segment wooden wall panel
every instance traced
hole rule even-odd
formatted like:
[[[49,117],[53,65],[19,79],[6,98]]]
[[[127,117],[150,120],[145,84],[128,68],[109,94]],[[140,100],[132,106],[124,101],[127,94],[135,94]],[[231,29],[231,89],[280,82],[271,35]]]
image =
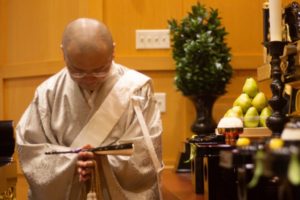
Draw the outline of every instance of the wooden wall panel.
[[[78,4],[76,4],[74,0],[62,0],[64,1],[57,0],[47,1],[33,0],[27,1],[11,0],[7,7],[9,21],[7,30],[8,34],[7,59],[7,64],[17,64],[29,62],[56,60],[62,60],[60,49],[61,36],[65,25],[71,20],[77,17],[79,12]]]
[[[4,109],[3,96],[3,72],[2,74],[3,65],[6,61],[6,57],[7,51],[6,52],[7,40],[7,23],[8,19],[7,12],[6,6],[7,8],[7,1],[1,0],[0,1],[0,43],[0,119],[3,119],[3,113],[4,115],[3,107]]]
[[[5,104],[4,111],[4,117],[7,119],[14,119],[16,124],[23,113],[25,108],[28,106],[33,98],[34,92],[37,86],[38,85],[48,77],[44,76],[40,76],[42,77],[36,76],[38,77],[24,78],[14,78],[5,80],[4,85],[4,106]]]
[[[6,52],[4,47],[7,46],[7,32],[5,31],[0,31],[0,68],[5,61],[6,55],[7,52]],[[0,26],[1,30],[8,30],[6,29],[7,25],[7,10],[5,9],[6,7],[7,2],[3,0],[0,0]]]
[[[82,17],[88,17],[100,20],[101,21],[103,21],[103,0],[78,0],[79,10],[79,16]]]
[[[130,1],[126,0],[105,0],[103,8],[104,8],[103,18],[104,22],[108,25],[112,33],[117,46],[116,51],[117,56],[157,56],[161,57],[170,55],[170,50],[135,50],[135,29],[168,29],[167,20],[173,17],[180,17],[182,13],[181,6],[182,0],[153,0],[149,1],[133,0]]]

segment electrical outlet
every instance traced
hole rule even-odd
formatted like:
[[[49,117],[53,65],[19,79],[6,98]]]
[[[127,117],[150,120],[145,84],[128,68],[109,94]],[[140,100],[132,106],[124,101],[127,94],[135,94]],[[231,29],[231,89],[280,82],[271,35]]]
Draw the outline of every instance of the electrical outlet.
[[[166,93],[155,93],[154,95],[157,102],[159,108],[161,112],[166,112]]]
[[[166,49],[170,48],[170,31],[167,29],[149,29],[147,30],[136,30],[136,49]]]

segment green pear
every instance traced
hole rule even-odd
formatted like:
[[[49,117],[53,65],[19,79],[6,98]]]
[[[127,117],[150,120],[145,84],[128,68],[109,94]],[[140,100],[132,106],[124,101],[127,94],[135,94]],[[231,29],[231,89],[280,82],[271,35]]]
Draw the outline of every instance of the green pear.
[[[228,109],[224,115],[224,117],[229,117],[231,115],[232,109],[230,109],[232,108]]]
[[[242,92],[243,91],[245,93],[251,98],[255,97],[255,95],[256,95],[258,91],[258,87],[256,82],[254,78],[250,77],[251,78],[247,78],[243,86]]]
[[[256,108],[258,112],[261,112],[263,108],[265,108],[268,104],[267,98],[266,97],[264,93],[262,92],[258,92],[252,100],[251,104]]]
[[[263,108],[260,114],[260,121],[259,126],[266,127],[267,127],[266,123],[266,119],[270,116],[272,115],[272,110],[271,108],[267,106],[268,107]]]
[[[242,118],[243,116],[243,111],[241,106],[233,106],[231,110],[232,110],[232,112],[236,114],[236,117],[238,117]]]
[[[247,111],[250,106],[251,108],[251,100],[249,96],[245,93],[243,93],[234,101],[233,106],[240,106],[242,109],[244,114],[245,112],[246,114],[246,110]]]
[[[235,106],[231,108],[225,113],[224,117],[235,117],[242,118],[243,116],[243,111],[241,107],[239,106]]]
[[[244,126],[248,128],[253,128],[258,127],[259,123],[259,116],[258,112],[256,108],[252,106],[252,107],[249,108],[244,116]]]

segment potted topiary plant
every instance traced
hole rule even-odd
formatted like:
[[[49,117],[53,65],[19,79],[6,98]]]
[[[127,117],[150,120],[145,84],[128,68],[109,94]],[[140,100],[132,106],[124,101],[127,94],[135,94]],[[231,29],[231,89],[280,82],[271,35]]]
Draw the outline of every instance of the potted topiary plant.
[[[218,10],[211,8],[209,10],[203,5],[199,3],[191,7],[191,12],[179,22],[174,19],[169,20],[168,22],[171,35],[173,59],[175,60],[176,67],[175,82],[177,89],[181,91],[183,95],[188,97],[194,102],[197,113],[197,117],[191,128],[197,135],[208,134],[214,132],[216,125],[212,116],[212,110],[215,100],[221,95],[226,94],[226,85],[229,81],[232,75],[232,68],[230,64],[231,58],[230,49],[225,42],[226,30],[221,25],[220,17],[218,15]]]

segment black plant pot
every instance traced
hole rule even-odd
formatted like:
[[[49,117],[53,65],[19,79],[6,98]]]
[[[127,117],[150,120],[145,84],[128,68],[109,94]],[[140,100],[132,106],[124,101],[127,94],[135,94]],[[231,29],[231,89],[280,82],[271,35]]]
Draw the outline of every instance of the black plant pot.
[[[217,125],[213,118],[212,113],[213,108],[214,104],[218,97],[219,96],[207,94],[209,95],[199,95],[189,96],[189,98],[193,103],[195,107],[196,111],[196,119],[194,123],[192,124],[191,128],[192,132],[193,132],[199,136],[202,136],[214,134]]]

